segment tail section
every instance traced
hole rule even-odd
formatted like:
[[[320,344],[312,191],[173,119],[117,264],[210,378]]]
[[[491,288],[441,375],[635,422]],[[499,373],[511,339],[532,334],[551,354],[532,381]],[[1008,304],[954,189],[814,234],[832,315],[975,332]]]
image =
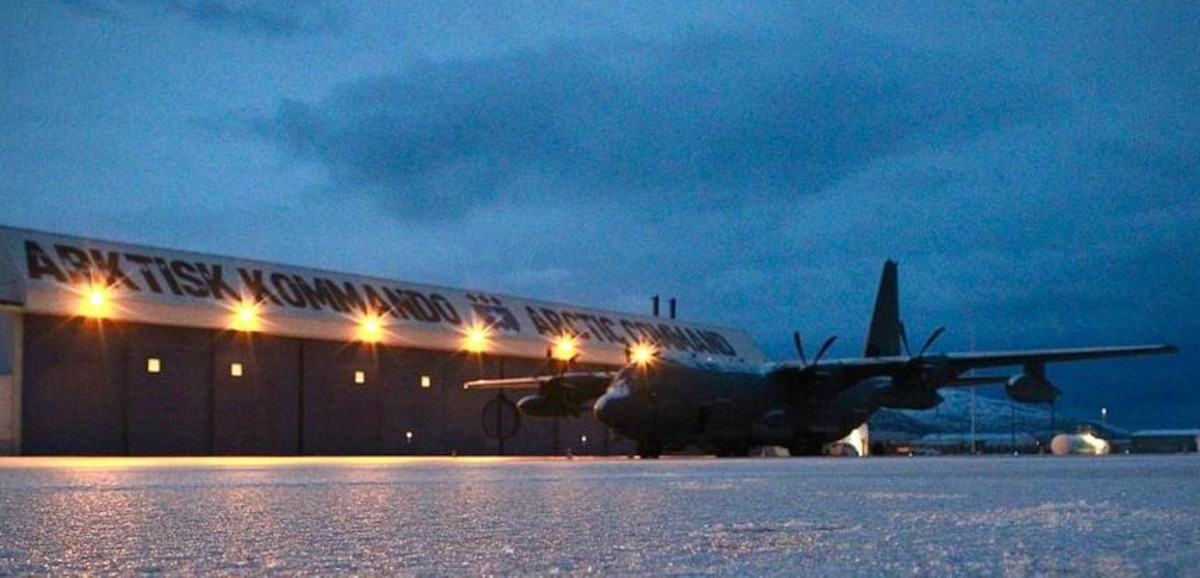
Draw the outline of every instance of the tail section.
[[[901,335],[903,330],[899,314],[899,303],[897,265],[894,261],[889,260],[885,263],[876,299],[865,350],[865,357],[901,356]]]

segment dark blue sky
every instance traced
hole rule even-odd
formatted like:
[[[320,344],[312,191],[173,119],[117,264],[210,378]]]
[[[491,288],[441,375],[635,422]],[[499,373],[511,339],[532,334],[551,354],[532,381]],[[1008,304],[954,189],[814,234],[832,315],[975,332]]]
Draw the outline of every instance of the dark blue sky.
[[[773,356],[790,356],[790,331],[843,337],[834,355],[859,354],[879,270],[886,257],[900,261],[903,313],[914,336],[947,325],[941,349],[995,349],[1173,342],[1185,348],[1177,357],[1052,367],[1068,408],[1087,415],[1107,405],[1111,421],[1137,426],[1200,427],[1200,272],[1200,9],[1193,3],[665,3],[388,3],[207,0],[79,0],[64,2],[17,0],[0,5],[1,220],[4,224],[643,312],[651,294],[679,297],[682,317],[747,329]]]

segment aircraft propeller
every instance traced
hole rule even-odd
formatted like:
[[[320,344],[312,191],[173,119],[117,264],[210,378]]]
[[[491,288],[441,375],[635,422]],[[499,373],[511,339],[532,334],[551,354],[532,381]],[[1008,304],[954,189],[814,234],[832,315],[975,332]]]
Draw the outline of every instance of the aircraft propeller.
[[[806,368],[810,366],[804,352],[801,336],[796,330],[793,334],[793,340],[797,353],[800,358],[802,363]],[[819,363],[820,359],[824,356],[832,345],[836,340],[838,336],[830,336],[823,344],[814,358],[812,364],[814,366]]]
[[[934,343],[947,329],[943,326],[939,326],[934,331],[927,339],[920,350],[917,355],[918,358],[922,357]]]
[[[916,355],[912,355],[906,333],[905,327],[902,322],[899,327],[901,341],[908,359],[904,369],[896,376],[899,383],[911,387],[919,384],[924,385],[928,377],[927,370],[934,368],[927,364],[924,357],[931,347],[947,331],[944,326],[937,327],[924,342]]]
[[[943,326],[938,326],[926,340],[919,351],[915,356],[912,355],[905,327],[902,322],[899,327],[900,331],[900,338],[906,353],[910,358],[918,359],[922,357],[928,350],[941,336],[947,329]]]

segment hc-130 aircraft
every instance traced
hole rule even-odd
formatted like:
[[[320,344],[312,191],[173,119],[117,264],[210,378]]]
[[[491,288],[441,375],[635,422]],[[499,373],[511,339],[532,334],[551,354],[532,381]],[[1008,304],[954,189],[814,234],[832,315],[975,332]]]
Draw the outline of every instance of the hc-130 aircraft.
[[[669,357],[641,347],[627,351],[628,364],[616,371],[569,371],[527,377],[476,380],[463,384],[468,389],[507,389],[536,388],[539,392],[522,398],[517,405],[523,414],[538,417],[570,417],[591,410],[599,421],[636,442],[639,456],[653,459],[665,452],[695,447],[722,456],[746,455],[753,446],[786,446],[792,455],[818,455],[826,444],[844,438],[881,408],[928,410],[942,402],[938,388],[1004,384],[1008,397],[1022,403],[1052,403],[1061,393],[1046,377],[1045,366],[1049,363],[1178,352],[1176,346],[1160,345],[1029,350],[1008,352],[932,353],[928,352],[945,328],[936,329],[915,354],[911,353],[900,317],[896,263],[889,261],[884,265],[863,358],[823,359],[836,338],[828,338],[811,361],[805,356],[799,333],[793,335],[799,359],[758,364],[717,362],[693,357]],[[1020,366],[1020,371],[1010,377],[968,375],[975,369]]]

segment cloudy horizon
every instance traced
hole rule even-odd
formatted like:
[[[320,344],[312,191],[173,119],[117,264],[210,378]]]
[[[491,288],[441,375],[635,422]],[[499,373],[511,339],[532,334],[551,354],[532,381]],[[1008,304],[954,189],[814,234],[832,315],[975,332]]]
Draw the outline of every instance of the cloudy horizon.
[[[942,350],[988,350],[1172,342],[1184,353],[1162,358],[1054,366],[1050,375],[1066,392],[1061,405],[1084,414],[1104,405],[1136,426],[1196,427],[1200,283],[1195,254],[1200,239],[1200,90],[1200,8],[1183,3],[1005,4],[612,3],[596,4],[448,2],[414,6],[283,0],[75,0],[9,3],[1,7],[5,61],[0,116],[8,140],[0,150],[6,225],[510,294],[622,311],[647,313],[651,294],[678,298],[683,318],[747,330],[773,358],[791,356],[789,333],[841,336],[834,355],[859,355],[880,268],[889,257],[901,263],[902,312],[914,336],[945,324]]]

